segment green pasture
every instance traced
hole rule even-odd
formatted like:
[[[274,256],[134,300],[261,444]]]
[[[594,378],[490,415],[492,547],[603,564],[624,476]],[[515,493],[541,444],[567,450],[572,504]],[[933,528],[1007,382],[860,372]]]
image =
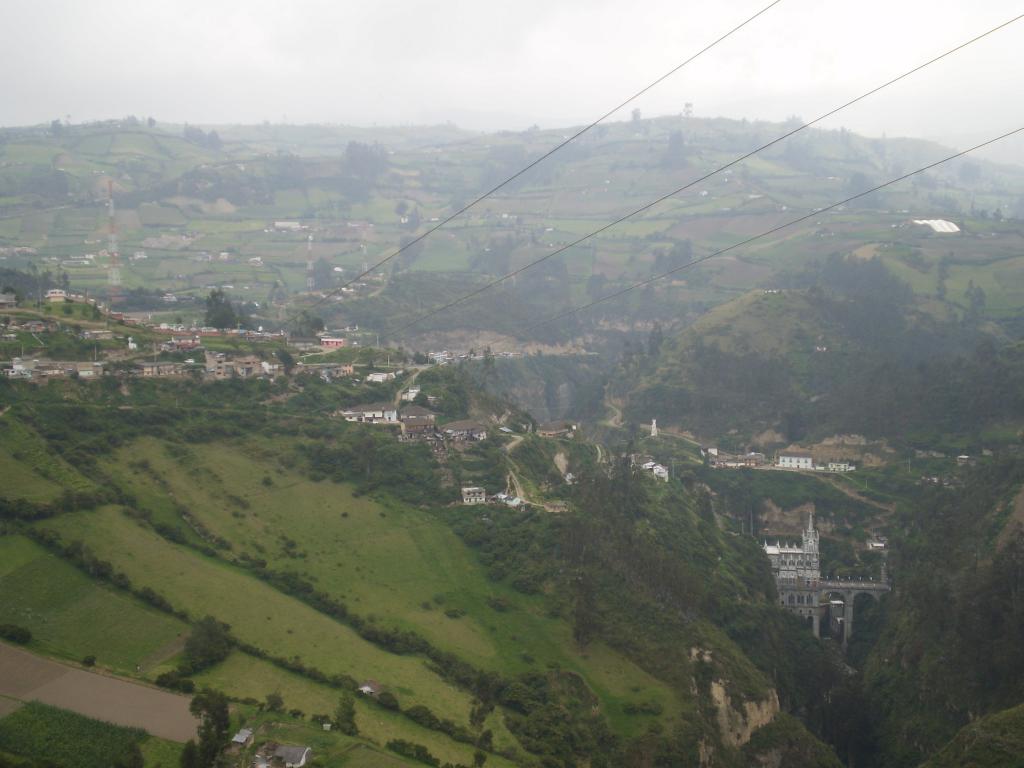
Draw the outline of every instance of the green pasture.
[[[610,649],[598,646],[581,653],[576,649],[568,622],[550,616],[544,598],[526,596],[489,579],[473,555],[448,528],[431,514],[399,503],[353,496],[350,486],[308,480],[281,465],[280,459],[288,455],[288,445],[253,441],[200,445],[169,452],[156,440],[141,440],[122,450],[108,471],[119,473],[142,506],[172,525],[173,508],[164,499],[170,497],[186,507],[213,533],[234,543],[234,553],[264,559],[273,570],[299,570],[322,590],[346,603],[354,612],[387,625],[415,631],[437,645],[477,665],[510,674],[542,669],[549,663],[580,674],[597,694],[616,727],[629,733],[645,726],[648,718],[623,714],[625,704],[640,698],[659,700],[668,714],[677,711],[676,698],[668,688]],[[145,460],[150,468],[143,473],[124,467],[128,459]],[[463,615],[452,619],[449,610]]]
[[[328,674],[347,674],[357,678],[374,678],[394,688],[412,702],[429,704],[439,715],[460,722],[467,721],[470,697],[430,672],[421,658],[389,654],[359,637],[354,631],[273,588],[236,567],[173,544],[134,523],[116,508],[108,507],[94,512],[69,514],[43,523],[41,527],[57,530],[65,541],[82,540],[100,557],[125,573],[136,587],[150,587],[193,616],[212,615],[230,625],[239,638],[279,657],[296,657]]]
[[[94,655],[98,664],[122,673],[135,673],[137,665],[143,665],[164,649],[172,647],[188,628],[182,622],[150,607],[121,592],[95,582],[76,568],[53,555],[30,540],[19,536],[0,537],[0,623],[10,623],[25,627],[33,633],[33,646],[46,653],[76,661]]]
[[[12,418],[0,418],[0,457],[6,456],[7,466],[13,470],[10,475],[4,475],[0,483],[0,495],[17,498],[20,490],[36,496],[39,501],[50,500],[57,495],[55,488],[83,493],[95,490],[95,484],[50,450],[44,439],[28,427]]]

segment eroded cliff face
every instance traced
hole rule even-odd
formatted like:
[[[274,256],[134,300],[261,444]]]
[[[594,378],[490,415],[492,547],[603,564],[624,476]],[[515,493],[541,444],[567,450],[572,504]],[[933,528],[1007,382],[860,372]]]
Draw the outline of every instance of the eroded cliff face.
[[[733,705],[724,684],[718,680],[712,680],[710,688],[711,696],[716,708],[716,718],[723,743],[734,748],[739,748],[746,744],[756,730],[770,723],[780,711],[778,697],[775,691],[771,690],[767,698],[757,701],[744,701],[737,707]]]

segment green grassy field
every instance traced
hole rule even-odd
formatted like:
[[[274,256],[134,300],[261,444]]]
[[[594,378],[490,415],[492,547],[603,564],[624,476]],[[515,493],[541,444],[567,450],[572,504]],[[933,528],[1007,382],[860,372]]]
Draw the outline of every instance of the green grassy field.
[[[349,486],[314,482],[283,468],[277,460],[287,446],[252,442],[200,445],[170,453],[156,440],[141,440],[122,450],[107,470],[121,475],[143,506],[154,510],[161,519],[170,520],[169,497],[188,508],[213,533],[237,544],[235,552],[265,559],[274,570],[300,570],[324,592],[343,600],[353,611],[386,625],[413,630],[439,646],[476,665],[509,674],[542,669],[552,664],[581,675],[594,691],[618,732],[640,733],[657,717],[625,715],[625,705],[642,699],[659,701],[667,721],[680,711],[676,696],[664,685],[609,648],[597,644],[581,654],[575,648],[567,621],[549,615],[544,598],[526,596],[491,580],[458,538],[431,514],[396,503],[354,497]],[[151,469],[146,474],[125,470],[127,460],[145,459]],[[452,609],[464,614],[456,619],[446,615]]]
[[[239,638],[279,657],[295,657],[330,674],[347,674],[357,679],[374,678],[388,685],[412,703],[426,703],[441,716],[465,723],[469,710],[469,696],[430,672],[421,658],[393,655],[363,640],[355,632],[234,567],[170,543],[126,518],[118,509],[109,507],[94,512],[66,515],[47,522],[42,527],[57,530],[65,540],[82,540],[100,556],[128,575],[135,587],[150,587],[194,616],[212,615],[229,624]]]
[[[96,487],[92,481],[82,475],[61,458],[49,450],[44,440],[30,429],[14,419],[0,417],[0,469],[8,471],[0,471],[0,495],[9,498],[24,498],[36,501],[53,501],[64,489],[82,493],[93,491]]]
[[[0,446],[0,477],[4,477],[4,481],[0,488],[0,493],[6,498],[21,498],[34,502],[48,502],[59,496],[61,489],[60,485],[36,473],[30,465],[11,456],[9,444]]]
[[[178,765],[181,746],[149,736],[139,729],[124,728],[36,702],[30,702],[0,720],[0,751],[53,764],[62,768],[108,768],[126,756],[134,745],[140,747],[147,768],[171,768]]]
[[[19,536],[0,537],[0,623],[11,623],[25,627],[33,633],[33,648],[45,653],[78,661],[89,655],[95,656],[98,664],[118,672],[135,674],[137,665],[144,665],[171,651],[187,629],[184,623],[109,588],[96,584],[74,567],[55,557],[30,540]]]

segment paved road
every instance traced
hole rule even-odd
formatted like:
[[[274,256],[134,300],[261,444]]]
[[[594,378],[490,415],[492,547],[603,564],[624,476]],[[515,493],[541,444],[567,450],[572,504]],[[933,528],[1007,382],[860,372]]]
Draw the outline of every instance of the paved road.
[[[0,642],[0,695],[24,701],[38,701],[98,719],[121,725],[141,728],[153,735],[182,743],[196,736],[197,722],[189,711],[189,698],[115,677],[86,671],[43,658]]]

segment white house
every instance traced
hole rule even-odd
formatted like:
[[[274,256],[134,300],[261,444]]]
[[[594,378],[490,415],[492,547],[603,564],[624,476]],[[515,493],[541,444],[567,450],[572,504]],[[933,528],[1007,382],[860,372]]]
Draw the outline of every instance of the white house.
[[[340,412],[345,421],[367,423],[398,423],[398,410],[390,403],[374,403],[365,405],[353,406]]]
[[[406,391],[402,393],[401,399],[406,402],[412,402],[421,393],[421,389],[417,384],[409,387]]]
[[[67,293],[61,289],[51,289],[46,292],[46,298],[48,302],[55,303],[62,303],[67,300]]]
[[[847,461],[830,461],[827,465],[827,470],[831,472],[849,472],[855,469],[854,465]]]
[[[252,743],[254,733],[252,729],[246,728],[242,728],[236,733],[232,739],[232,745],[240,747],[245,747]]]
[[[664,466],[659,464],[655,464],[651,471],[656,479],[662,480],[667,482],[669,478],[669,473],[668,469]]]
[[[464,487],[461,489],[462,495],[463,503],[469,505],[482,504],[486,502],[486,492],[484,488],[478,487]]]
[[[784,452],[779,454],[778,458],[777,467],[785,469],[791,469],[814,470],[814,465],[813,458],[809,454]]]
[[[273,757],[283,762],[286,768],[302,768],[307,764],[312,752],[311,748],[303,746],[279,746],[274,752]]]
[[[366,382],[377,383],[382,383],[396,379],[394,372],[375,372],[369,374],[366,378]]]

